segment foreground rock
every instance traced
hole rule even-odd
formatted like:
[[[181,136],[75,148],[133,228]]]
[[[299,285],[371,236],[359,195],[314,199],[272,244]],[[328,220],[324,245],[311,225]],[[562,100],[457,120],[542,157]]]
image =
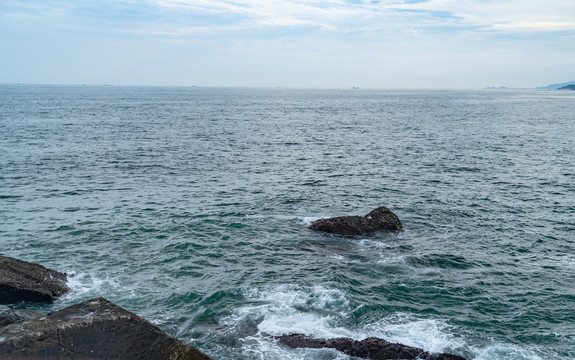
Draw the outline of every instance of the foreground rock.
[[[383,339],[372,337],[359,341],[348,338],[320,339],[310,338],[302,334],[290,334],[276,337],[280,343],[291,348],[334,348],[348,355],[368,359],[380,360],[389,359],[413,359],[436,360],[467,360],[461,356],[450,354],[432,354],[422,349],[395,343],[391,343]]]
[[[310,229],[330,233],[344,235],[361,235],[370,232],[383,230],[394,231],[401,231],[402,225],[398,217],[386,207],[379,207],[363,217],[359,216],[346,216],[323,219],[319,219],[311,224]]]
[[[97,298],[45,315],[22,312],[18,310],[11,312],[4,307],[0,309],[0,324],[7,324],[0,327],[0,359],[17,359],[120,359],[189,360],[213,360],[209,356],[175,338],[170,336],[142,318],[102,298]]]
[[[69,291],[69,289],[66,284],[66,275],[62,273],[52,270],[38,264],[23,261],[10,257],[0,256],[0,304],[4,304],[15,303],[23,301],[32,302],[50,302]]]

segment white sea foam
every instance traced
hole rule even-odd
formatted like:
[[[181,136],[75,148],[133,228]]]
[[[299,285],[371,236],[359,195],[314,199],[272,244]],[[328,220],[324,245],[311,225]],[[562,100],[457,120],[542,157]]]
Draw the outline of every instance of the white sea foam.
[[[371,250],[374,248],[388,249],[392,249],[397,247],[397,244],[393,243],[393,244],[386,242],[377,240],[377,241],[370,239],[361,239],[357,241],[358,246],[367,250]]]
[[[235,310],[233,314],[221,322],[229,327],[255,320],[257,324],[257,334],[241,338],[243,357],[251,359],[284,359],[288,360],[311,359],[328,359],[339,360],[348,359],[348,356],[333,349],[289,349],[281,345],[268,335],[274,336],[295,333],[301,333],[315,337],[329,337],[354,336],[353,332],[337,325],[337,319],[350,312],[350,303],[341,291],[320,286],[279,285],[262,289],[253,289],[245,292],[245,296],[249,299],[248,304]]]
[[[372,336],[380,337],[391,341],[419,347],[431,352],[441,352],[466,349],[464,338],[453,336],[454,330],[446,321],[431,319],[422,319],[406,314],[398,314],[352,329],[340,325],[354,309],[342,291],[321,286],[280,285],[263,289],[254,289],[246,292],[245,296],[249,299],[248,304],[235,310],[231,316],[223,320],[224,325],[233,326],[250,320],[257,322],[257,334],[241,339],[244,351],[250,353],[246,358],[261,359],[345,359],[349,358],[330,350],[320,353],[316,350],[290,350],[278,345],[269,335],[275,336],[293,333],[300,333],[313,337],[324,338],[347,337],[359,340]]]
[[[561,265],[567,267],[575,267],[575,257],[571,256],[566,256],[561,259],[560,262]]]
[[[332,349],[288,349],[278,344],[271,336],[300,333],[313,337],[322,338],[348,337],[358,340],[373,336],[383,338],[389,341],[417,347],[433,353],[443,352],[472,355],[476,360],[543,360],[528,349],[506,344],[490,343],[487,347],[474,348],[470,347],[466,338],[460,331],[444,319],[422,318],[406,313],[397,313],[381,319],[352,328],[347,328],[341,324],[354,309],[343,292],[337,289],[331,289],[321,285],[309,286],[291,285],[287,284],[249,290],[244,294],[248,300],[246,305],[236,309],[230,316],[222,320],[222,324],[232,328],[246,322],[256,323],[257,333],[241,338],[244,358],[257,359],[349,359],[349,357]]]
[[[445,321],[438,319],[420,319],[408,314],[398,313],[365,327],[366,335],[384,338],[389,341],[401,343],[406,345],[418,347],[430,352],[442,352],[465,347],[465,343],[462,338],[458,338],[453,335],[454,329]]]
[[[281,285],[262,290],[256,289],[247,292],[246,296],[249,300],[249,304],[239,308],[226,320],[226,324],[238,323],[246,319],[259,319],[258,330],[261,334],[278,335],[293,333],[301,333],[309,335],[326,337],[339,336],[348,336],[352,335],[349,331],[336,325],[336,319],[343,316],[349,312],[349,302],[341,291],[320,286],[305,287],[296,285]]]
[[[287,215],[272,215],[255,214],[251,215],[246,215],[246,218],[253,219],[266,219],[271,218],[279,220],[290,221],[297,221],[301,224],[305,226],[309,226],[316,220],[324,218],[328,218],[328,216],[320,217],[306,217]]]
[[[405,263],[405,255],[391,256],[393,255],[385,254],[380,254],[380,258],[377,262],[380,264],[400,264]]]
[[[328,215],[324,216],[314,217],[304,217],[300,218],[302,224],[309,226],[315,221],[319,220],[320,219],[325,219],[333,217],[334,216]]]
[[[115,280],[110,278],[108,275],[102,276],[92,273],[78,273],[74,271],[67,272],[68,278],[67,284],[71,291],[65,295],[64,300],[69,299],[77,299],[92,296],[96,297],[103,296],[110,292],[117,292],[121,287],[119,283]]]
[[[315,221],[321,218],[322,217],[303,217],[305,218],[301,218],[301,221],[304,225],[309,226]]]
[[[470,346],[467,338],[445,320],[439,319],[422,319],[410,314],[398,313],[366,326],[362,329],[366,332],[360,337],[375,336],[380,337],[389,341],[401,343],[406,345],[418,347],[430,352],[440,353],[444,352],[461,354],[465,353],[469,355],[471,353],[473,358],[477,360],[544,360],[536,354],[537,350],[493,341],[484,347]]]
[[[484,348],[475,349],[476,356],[474,360],[491,360],[495,359],[514,360],[542,360],[545,359],[535,354],[533,350],[528,349],[509,344],[494,344],[488,346]]]
[[[242,349],[241,349],[243,357],[241,358],[257,360],[296,360],[307,359],[330,360],[350,360],[349,356],[334,349],[308,349],[304,348],[298,349],[289,349],[281,345],[276,341],[273,341],[268,337],[259,335],[244,339]]]
[[[396,240],[389,241],[368,239],[360,239],[357,243],[358,250],[367,255],[375,262],[382,264],[400,264],[405,262],[405,255],[399,253],[397,249],[399,246]]]

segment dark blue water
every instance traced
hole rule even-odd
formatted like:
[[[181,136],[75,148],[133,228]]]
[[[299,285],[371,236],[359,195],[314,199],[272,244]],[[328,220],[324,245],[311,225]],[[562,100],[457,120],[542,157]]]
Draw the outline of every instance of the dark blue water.
[[[415,91],[21,86],[1,85],[0,90],[0,254],[43,264],[71,275],[72,292],[52,305],[38,306],[47,312],[100,295],[146,318],[164,330],[218,359],[349,359],[333,350],[292,350],[281,347],[265,335],[295,332],[324,337],[347,336],[357,339],[376,336],[438,352],[450,352],[476,359],[572,359],[575,351],[575,91]],[[343,215],[362,215],[379,206],[388,206],[403,221],[405,232],[345,237],[314,232],[306,228],[316,218]]]

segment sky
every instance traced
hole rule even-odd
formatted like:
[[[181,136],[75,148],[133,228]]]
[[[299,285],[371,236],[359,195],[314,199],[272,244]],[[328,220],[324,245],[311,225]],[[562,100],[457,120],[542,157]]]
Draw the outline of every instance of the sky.
[[[119,85],[292,87],[337,88],[439,88],[469,89],[497,86],[528,88],[575,80],[575,0],[221,0],[0,0],[0,83]]]

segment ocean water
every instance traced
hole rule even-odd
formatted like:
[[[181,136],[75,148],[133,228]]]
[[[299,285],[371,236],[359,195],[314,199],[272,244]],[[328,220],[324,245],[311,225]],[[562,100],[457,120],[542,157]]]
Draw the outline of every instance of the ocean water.
[[[473,359],[575,359],[575,91],[425,91],[126,87],[1,85],[0,90],[0,254],[42,264],[70,274],[71,292],[49,305],[16,305],[50,312],[100,295],[151,321],[165,331],[219,359],[350,359],[334,350],[286,349],[269,336],[297,332],[319,337],[349,336],[355,339],[376,336],[437,352],[451,352]],[[344,215],[362,215],[379,206],[387,206],[401,218],[405,231],[348,237],[313,232],[306,227],[317,218]]]

